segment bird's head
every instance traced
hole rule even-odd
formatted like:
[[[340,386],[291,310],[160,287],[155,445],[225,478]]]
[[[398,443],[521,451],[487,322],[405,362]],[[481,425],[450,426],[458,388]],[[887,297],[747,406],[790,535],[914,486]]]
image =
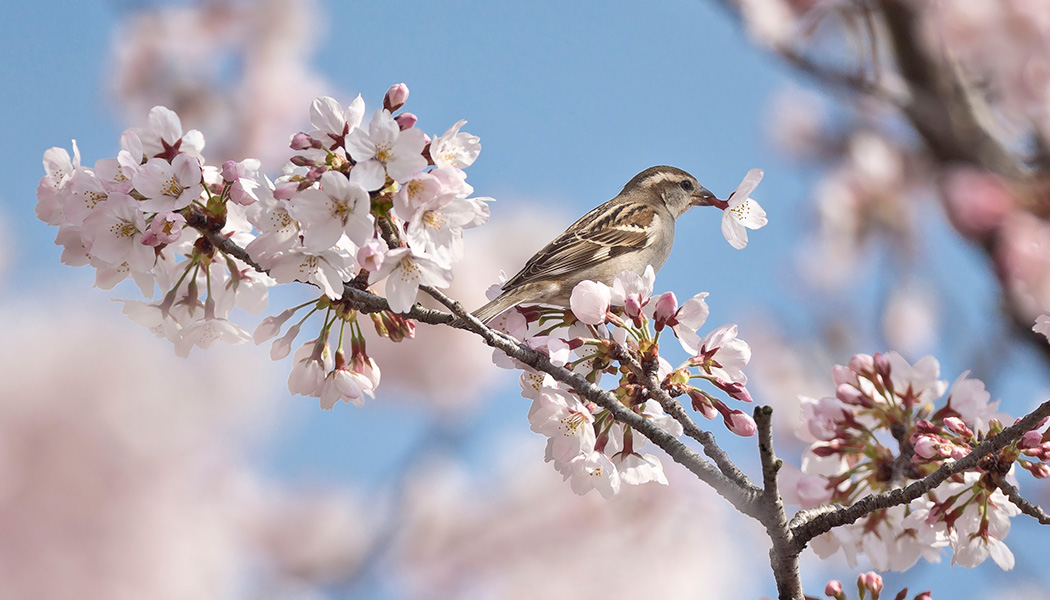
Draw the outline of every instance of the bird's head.
[[[688,172],[671,166],[655,166],[642,171],[626,184],[620,195],[637,194],[643,201],[655,203],[662,202],[676,219],[693,206],[708,206],[717,201],[715,195],[704,187]]]

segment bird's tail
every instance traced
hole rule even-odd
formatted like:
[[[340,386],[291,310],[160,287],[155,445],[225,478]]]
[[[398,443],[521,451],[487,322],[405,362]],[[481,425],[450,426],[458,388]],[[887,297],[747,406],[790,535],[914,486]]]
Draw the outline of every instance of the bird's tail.
[[[501,314],[516,303],[516,299],[510,294],[503,294],[473,312],[472,315],[485,324]]]

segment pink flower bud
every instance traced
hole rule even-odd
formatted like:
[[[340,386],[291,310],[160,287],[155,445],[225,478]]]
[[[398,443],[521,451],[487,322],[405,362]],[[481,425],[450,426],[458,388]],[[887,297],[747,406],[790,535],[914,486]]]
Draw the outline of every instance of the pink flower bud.
[[[624,310],[626,315],[633,320],[637,322],[641,314],[641,305],[638,298],[632,295],[625,298],[624,305]]]
[[[716,379],[712,382],[718,387],[727,393],[733,398],[745,402],[752,402],[753,400],[748,391],[743,384],[721,380],[722,379]]]
[[[938,434],[942,432],[942,429],[928,420],[923,419],[916,422],[916,431],[922,434]]]
[[[226,160],[221,167],[221,173],[225,182],[232,182],[239,178],[244,176],[244,170],[241,164],[232,160]]]
[[[826,583],[824,594],[827,596],[837,598],[839,598],[843,594],[843,590],[842,583],[837,580],[831,580]]]
[[[868,590],[876,594],[880,592],[883,588],[883,581],[880,575],[873,571],[872,571],[859,575],[857,582],[858,588]]]
[[[891,365],[888,359],[882,353],[875,353],[872,358],[875,370],[887,385],[888,387],[890,384]]]
[[[861,375],[875,372],[874,364],[874,360],[871,355],[861,354],[857,354],[851,358],[848,364],[849,369],[854,373]]]
[[[409,89],[405,83],[398,83],[390,87],[385,94],[383,102],[383,107],[392,113],[402,107],[408,99],[409,93]]]
[[[914,600],[932,600],[931,590],[926,590],[915,596]]]
[[[290,148],[297,151],[305,150],[314,147],[315,142],[311,136],[303,132],[298,132],[292,138],[290,144]]]
[[[712,404],[709,398],[694,388],[689,391],[688,394],[692,402],[692,408],[709,420],[718,415],[718,411]]]
[[[952,416],[953,417],[946,417],[943,421],[946,428],[953,432],[963,436],[972,437],[973,433],[960,418]]]
[[[1024,433],[1021,437],[1018,443],[1018,447],[1022,449],[1039,447],[1043,444],[1042,433],[1036,430],[1031,430]]]
[[[951,455],[951,444],[945,439],[935,435],[929,434],[921,434],[913,438],[913,447],[916,454],[926,459],[945,458]]]
[[[372,238],[358,249],[356,256],[357,261],[361,268],[373,273],[378,271],[381,267],[388,250],[387,246],[376,238]]]
[[[418,120],[417,116],[414,114],[407,111],[396,116],[394,119],[398,125],[400,130],[403,131],[413,128],[416,124]]]
[[[1050,477],[1050,466],[1045,463],[1029,462],[1026,467],[1034,478],[1046,478]],[[1024,461],[1020,464],[1024,465]]]
[[[656,331],[662,330],[665,325],[674,325],[674,320],[678,307],[676,296],[673,292],[666,292],[657,299],[654,312],[655,326]]]
[[[757,430],[757,426],[753,418],[739,410],[733,410],[728,414],[723,415],[725,424],[731,432],[742,437],[749,437],[755,435]]]
[[[848,384],[839,384],[836,389],[836,397],[844,404],[869,408],[874,406],[874,402],[865,394],[861,392],[858,388]]]

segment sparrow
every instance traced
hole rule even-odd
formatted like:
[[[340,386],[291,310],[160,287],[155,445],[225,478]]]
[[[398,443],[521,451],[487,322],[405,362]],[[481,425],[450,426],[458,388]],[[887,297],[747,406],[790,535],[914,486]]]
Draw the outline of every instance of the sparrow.
[[[568,308],[571,291],[580,281],[589,280],[610,284],[619,273],[626,270],[642,275],[648,265],[658,271],[666,261],[672,249],[676,219],[693,206],[713,205],[718,199],[686,171],[670,166],[653,166],[634,176],[615,197],[587,213],[528,260],[524,267],[502,285],[500,295],[474,312],[473,316],[486,323],[513,307],[525,304],[542,304]]]

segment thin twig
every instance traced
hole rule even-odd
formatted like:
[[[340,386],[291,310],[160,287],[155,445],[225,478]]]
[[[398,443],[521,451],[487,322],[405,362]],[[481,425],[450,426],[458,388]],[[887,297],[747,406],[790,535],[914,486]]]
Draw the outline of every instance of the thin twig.
[[[1046,525],[1050,525],[1050,515],[1042,508],[1023,497],[1015,486],[1004,480],[1000,480],[998,486],[1008,497],[1012,503],[1020,509],[1024,513],[1034,518],[1041,524]]]

